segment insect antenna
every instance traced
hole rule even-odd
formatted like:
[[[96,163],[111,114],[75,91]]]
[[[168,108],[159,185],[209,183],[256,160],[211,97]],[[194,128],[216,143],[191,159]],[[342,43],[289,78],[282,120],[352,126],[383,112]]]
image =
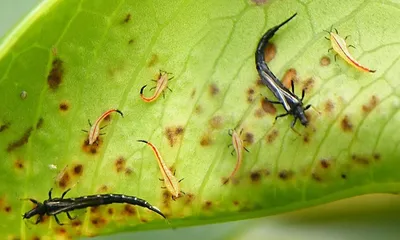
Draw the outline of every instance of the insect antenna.
[[[185,179],[183,178],[178,181],[179,183]]]
[[[352,45],[348,45],[348,47],[353,47],[351,48],[356,49],[356,47]]]

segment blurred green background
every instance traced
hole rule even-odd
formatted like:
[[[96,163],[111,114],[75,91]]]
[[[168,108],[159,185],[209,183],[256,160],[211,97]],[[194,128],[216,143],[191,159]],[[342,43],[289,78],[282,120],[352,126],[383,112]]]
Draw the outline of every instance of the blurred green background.
[[[187,228],[119,234],[110,236],[91,238],[97,240],[108,240],[117,239],[121,240],[134,239],[162,239],[166,240],[171,239],[177,240],[190,238],[191,240],[210,239],[242,240],[249,239],[291,239],[295,240],[304,239],[326,239],[330,240],[337,239],[400,239],[400,196],[387,194],[374,194],[372,195],[362,196],[285,214],[257,219]],[[0,0],[0,37],[2,38],[26,15],[33,9],[40,4],[41,0]]]

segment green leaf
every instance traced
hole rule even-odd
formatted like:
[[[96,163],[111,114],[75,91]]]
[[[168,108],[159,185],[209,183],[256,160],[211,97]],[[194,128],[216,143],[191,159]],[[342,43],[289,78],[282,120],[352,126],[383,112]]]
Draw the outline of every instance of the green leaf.
[[[0,48],[0,154],[2,170],[0,192],[1,238],[18,238],[91,236],[117,232],[171,227],[160,216],[145,209],[116,204],[72,212],[78,218],[69,225],[58,226],[53,218],[46,217],[42,223],[34,226],[20,216],[35,206],[19,198],[46,199],[48,190],[54,187],[53,196],[60,196],[67,188],[73,188],[66,197],[108,193],[121,193],[142,198],[161,209],[174,227],[250,218],[288,211],[361,194],[380,192],[398,192],[400,188],[397,168],[399,155],[398,126],[400,101],[397,95],[398,78],[400,71],[398,28],[400,4],[393,1],[273,1],[187,1],[129,1],[61,0],[45,2],[28,16],[3,42]],[[305,128],[299,124],[295,128],[301,136],[290,129],[291,117],[280,119],[274,124],[275,114],[285,113],[281,106],[272,107],[262,100],[261,94],[273,99],[267,88],[258,84],[258,77],[254,62],[254,53],[257,42],[265,31],[295,13],[299,15],[275,34],[272,42],[276,51],[268,66],[281,79],[295,77],[297,95],[307,86],[305,103],[313,105],[317,110],[307,110],[310,126]],[[351,52],[361,63],[377,71],[373,73],[360,72],[339,58],[335,62],[324,30],[336,27],[341,36],[351,35],[347,43],[356,46]],[[185,178],[179,185],[186,195],[173,202],[158,178],[162,176],[150,147],[136,141],[143,138],[157,146],[168,166],[176,170],[177,179]],[[168,84],[172,90],[152,103],[144,103],[138,93],[143,85],[151,86],[151,79],[157,76],[159,69],[171,72],[175,78]],[[236,157],[230,155],[228,129],[244,129],[242,136],[250,153],[244,153],[243,163],[234,183],[221,184],[235,166]],[[87,120],[95,121],[103,111],[118,107],[124,114],[124,118],[114,114],[108,120],[98,145],[86,146],[87,135],[80,130],[89,128]],[[64,224],[70,221],[62,214],[58,217]]]

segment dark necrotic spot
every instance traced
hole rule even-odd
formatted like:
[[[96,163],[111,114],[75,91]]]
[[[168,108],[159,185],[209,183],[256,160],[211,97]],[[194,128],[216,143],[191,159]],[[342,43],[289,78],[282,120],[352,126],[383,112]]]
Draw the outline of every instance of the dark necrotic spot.
[[[32,240],[39,240],[42,239],[38,236],[34,236],[33,235]]]
[[[249,88],[247,91],[247,101],[250,103],[254,101],[254,97],[255,91],[253,88]]]
[[[257,77],[255,84],[257,84],[255,85],[259,87],[264,86],[264,85],[260,77],[258,75],[258,79]]]
[[[194,97],[196,93],[196,89],[193,89],[191,94],[191,98],[195,98]]]
[[[8,122],[5,123],[1,125],[0,126],[0,132],[2,132],[6,130],[10,127],[10,123]]]
[[[57,58],[55,58],[52,63],[52,68],[47,78],[48,84],[50,88],[54,90],[58,88],[62,81],[64,71],[63,66],[63,62],[61,59]]]
[[[195,198],[194,194],[190,193],[188,193],[187,195],[186,193],[186,198],[185,203],[186,205],[190,205],[194,200]]]
[[[216,96],[220,91],[218,87],[215,83],[212,83],[209,87],[209,91],[211,95],[212,96]]]
[[[313,78],[308,78],[303,84],[303,89],[308,92],[309,90],[313,88],[315,81]]]
[[[320,60],[320,65],[323,66],[328,66],[330,63],[330,58],[326,56],[323,56]]]
[[[184,132],[184,128],[181,126],[178,126],[174,127],[167,127],[165,131],[165,134],[168,140],[171,147],[173,147],[179,139],[179,138]]]
[[[83,171],[83,166],[82,164],[78,164],[74,166],[73,169],[73,173],[76,175],[82,175]]]
[[[254,140],[254,136],[253,133],[250,132],[246,132],[245,137],[245,139],[244,139],[246,143],[251,144],[253,144]]]
[[[320,162],[321,167],[325,169],[329,168],[330,166],[330,161],[326,159],[321,159]]]
[[[78,227],[82,225],[82,224],[80,220],[73,220],[75,221],[71,221],[73,222],[71,223],[73,227]]]
[[[128,176],[132,174],[133,170],[129,167],[128,166],[125,170],[125,175],[129,175]]]
[[[306,132],[303,136],[303,142],[305,143],[309,143],[310,142],[310,138],[309,133]]]
[[[279,178],[283,180],[287,180],[291,179],[294,175],[294,172],[290,170],[283,170],[278,173]]]
[[[39,119],[36,125],[36,129],[40,129],[43,125],[43,120],[44,122],[43,118],[39,118]]]
[[[379,100],[374,94],[370,99],[369,103],[362,106],[362,110],[364,113],[368,113],[372,111],[378,104],[379,102]]]
[[[334,103],[330,100],[328,100],[325,104],[324,108],[327,113],[331,113],[334,109]]]
[[[94,214],[94,213],[98,213],[99,211],[99,206],[92,206],[94,207],[90,207],[90,212]]]
[[[212,144],[212,140],[210,136],[207,134],[205,136],[204,134],[200,141],[200,145],[203,146],[208,146]]]
[[[267,143],[271,144],[271,143],[275,142],[274,141],[277,137],[279,132],[277,131],[279,130],[274,129],[273,131],[266,136]]]
[[[110,208],[107,209],[107,213],[110,215],[113,215],[114,211],[114,209],[110,207]]]
[[[268,43],[265,49],[264,56],[264,58],[267,63],[269,62],[275,57],[276,53],[276,46],[272,43]],[[265,1],[267,0],[263,0]]]
[[[318,182],[321,182],[322,180],[321,176],[318,174],[314,172],[314,174],[313,172],[311,176],[312,178],[312,179]]]
[[[67,111],[69,108],[69,104],[65,101],[64,101],[60,103],[59,108],[61,111]]]
[[[256,182],[260,181],[261,177],[261,175],[260,171],[255,171],[250,173],[250,178],[252,182]]]
[[[146,223],[149,221],[147,219],[142,217],[140,220],[141,222]]]
[[[347,179],[347,175],[344,173],[342,173],[341,176],[342,179]]]
[[[94,227],[100,227],[104,225],[105,225],[106,221],[106,219],[101,217],[94,217],[91,219],[91,223],[94,225],[96,226]]]
[[[195,107],[195,112],[196,114],[200,114],[204,111],[203,110],[202,106],[198,105]]]
[[[133,44],[134,40],[132,39],[131,38],[128,42],[129,45]]]
[[[60,235],[62,235],[66,234],[66,229],[61,227],[57,228],[56,229],[56,233]]]
[[[24,168],[24,163],[21,159],[17,159],[14,163],[15,168],[20,170]]]
[[[124,208],[122,212],[123,215],[128,216],[132,216],[136,214],[136,209],[132,206],[128,204],[126,204],[125,203]]]
[[[264,98],[261,100],[261,104],[262,108],[264,111],[265,112],[269,114],[274,115],[276,114],[276,109],[273,105],[273,104],[269,102],[266,98]]]
[[[346,115],[342,120],[341,123],[341,127],[344,132],[351,132],[353,128],[353,126],[350,120],[349,116]]]
[[[291,89],[291,82],[293,81],[295,84],[298,81],[297,76],[297,71],[293,68],[289,68],[285,73],[282,79],[282,83],[286,88]]]
[[[237,200],[234,200],[233,203],[233,205],[237,206],[241,203]]]
[[[4,210],[6,213],[10,213],[12,210],[11,206],[6,206],[5,205]]]
[[[374,152],[373,157],[376,161],[380,160],[381,157],[379,153],[375,153]]]
[[[71,178],[68,172],[66,170],[59,179],[58,182],[58,186],[62,189],[64,189],[69,185]]]
[[[370,161],[367,157],[359,156],[353,154],[351,157],[354,162],[358,164],[364,165],[368,165],[370,162]]]
[[[98,190],[97,192],[102,192],[103,193],[108,191],[108,189],[107,185],[102,185]]]
[[[91,145],[90,146],[87,137],[84,141],[82,145],[82,150],[87,153],[92,154],[96,154],[98,151],[103,142],[100,137]]]
[[[205,210],[207,210],[211,209],[212,205],[212,202],[210,201],[206,201],[203,206],[204,211]]]
[[[128,23],[131,19],[131,15],[129,12],[125,17],[123,21],[123,23]]]
[[[10,152],[22,146],[28,142],[30,136],[33,129],[32,127],[31,127],[27,129],[24,134],[21,138],[9,144],[7,148],[7,152]]]
[[[219,129],[222,128],[224,123],[223,118],[222,116],[214,116],[213,118],[209,120],[209,124],[211,128],[215,129]]]
[[[122,156],[120,157],[116,160],[114,166],[115,164],[115,168],[118,173],[119,173],[125,170],[126,162],[126,161]]]

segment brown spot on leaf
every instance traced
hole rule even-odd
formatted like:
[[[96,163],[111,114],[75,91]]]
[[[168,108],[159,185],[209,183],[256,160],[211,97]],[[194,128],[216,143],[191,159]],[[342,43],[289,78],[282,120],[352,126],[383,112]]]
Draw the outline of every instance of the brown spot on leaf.
[[[268,0],[250,0],[257,5],[261,5],[266,4]]]
[[[307,131],[304,135],[303,133],[303,142],[305,143],[309,143],[310,141],[310,136],[308,132]]]
[[[48,84],[50,88],[54,90],[58,88],[62,81],[64,71],[63,66],[63,61],[60,59],[56,57],[53,61],[52,63],[52,67],[48,76],[47,79]]]
[[[331,160],[325,159],[321,159],[320,162],[321,167],[325,169],[329,168],[331,164],[330,161]]]
[[[258,118],[261,118],[266,115],[265,111],[261,108],[257,109],[254,113],[254,116]]]
[[[247,100],[250,104],[251,103],[254,101],[255,97],[254,98],[255,90],[253,88],[249,88],[247,91]]]
[[[149,221],[147,219],[142,217],[140,220],[141,222],[146,223]]]
[[[311,176],[312,178],[312,179],[318,182],[321,182],[322,180],[321,176],[318,174],[314,172],[314,174],[313,172]]]
[[[354,162],[358,164],[364,165],[368,165],[370,162],[370,161],[367,157],[355,155],[353,154],[351,157]]]
[[[233,205],[237,206],[241,203],[237,200],[234,200],[233,203]]]
[[[73,220],[71,224],[72,224],[73,227],[77,227],[82,225],[82,222],[79,220]]]
[[[187,195],[186,193],[186,197],[185,204],[188,205],[189,205],[194,201],[195,197],[192,193],[188,193]]]
[[[282,78],[282,83],[286,88],[291,89],[291,82],[293,81],[294,83],[298,81],[297,76],[297,71],[293,68],[289,68],[291,69],[288,69]]]
[[[60,235],[63,235],[67,233],[66,229],[62,227],[57,227],[56,229],[56,233]]]
[[[347,175],[344,173],[342,173],[341,176],[342,179],[347,179]]]
[[[107,212],[109,215],[113,215],[114,213],[114,209],[110,207],[110,208],[107,209]]]
[[[210,201],[206,201],[203,206],[203,209],[206,210],[210,210],[212,206],[212,202]]]
[[[12,211],[12,207],[10,206],[6,206],[5,205],[4,210],[6,213],[10,213]]]
[[[79,176],[82,175],[83,171],[83,165],[81,164],[76,164],[73,168],[73,172],[74,174]]]
[[[194,97],[196,93],[196,89],[193,89],[191,94],[191,98],[195,98]]]
[[[93,206],[95,207],[90,207],[90,212],[94,214],[99,212],[99,206]]]
[[[273,104],[269,102],[266,98],[262,98],[261,103],[262,108],[264,111],[265,112],[269,114],[274,115],[276,114],[276,109]]]
[[[106,223],[106,219],[102,217],[93,217],[92,219],[91,217],[91,222],[94,226],[98,228],[104,226]]]
[[[132,39],[131,38],[128,42],[129,45],[133,44],[134,40]]]
[[[28,142],[30,136],[33,129],[32,127],[31,127],[27,129],[24,134],[21,138],[9,144],[7,148],[7,152],[10,152],[22,146]]]
[[[103,142],[99,136],[97,140],[91,145],[90,146],[87,137],[84,141],[82,145],[82,150],[87,153],[89,154],[93,154],[93,155],[97,153],[99,149]]]
[[[10,123],[8,122],[5,123],[1,125],[0,126],[0,132],[2,132],[6,130],[10,127]]]
[[[152,54],[152,55],[147,65],[149,67],[151,67],[155,65],[158,61],[159,60],[157,55],[156,54]]]
[[[209,87],[209,91],[211,95],[212,96],[216,96],[220,91],[220,90],[216,84],[214,83],[212,83]]]
[[[364,113],[368,113],[372,111],[378,104],[379,102],[379,100],[374,94],[370,99],[369,103],[362,106],[362,110]]]
[[[179,139],[183,134],[184,132],[184,128],[181,126],[177,126],[175,127],[167,127],[165,131],[165,134],[169,142],[170,147],[172,147],[176,144]]]
[[[265,49],[264,56],[265,61],[268,63],[275,57],[276,53],[276,46],[272,43],[268,43]],[[258,0],[258,2],[262,2],[259,0]],[[265,3],[265,0],[264,1]]]
[[[115,163],[114,165],[117,172],[118,173],[119,173],[125,170],[126,163],[126,159],[123,158],[125,157],[120,156],[122,157],[119,157],[116,161],[115,159]]]
[[[209,124],[211,128],[215,129],[219,129],[223,127],[223,122],[224,124],[223,117],[221,116],[214,116],[213,118],[209,120]]]
[[[43,118],[39,118],[38,122],[36,124],[36,129],[40,129],[43,125],[43,120],[44,122]]]
[[[313,78],[308,78],[303,84],[303,89],[307,92],[313,88],[315,81]]]
[[[24,168],[24,163],[21,159],[17,159],[14,163],[15,168],[21,170]]]
[[[64,189],[69,185],[71,178],[68,172],[66,170],[64,173],[63,171],[62,177],[61,175],[58,181],[58,186],[62,189]]]
[[[123,215],[128,216],[132,216],[136,214],[136,210],[132,205],[126,204],[125,203],[124,208],[122,212]]]
[[[278,173],[278,177],[283,180],[287,180],[291,179],[294,175],[294,172],[291,170],[283,170]]]
[[[128,166],[125,170],[125,175],[129,176],[130,175],[132,174],[133,170],[129,167]]]
[[[123,21],[123,23],[127,23],[131,20],[131,16],[132,17],[130,13],[128,13],[125,17]]]
[[[245,139],[244,139],[246,143],[251,144],[253,144],[254,140],[254,136],[253,133],[250,132],[246,132],[245,137]]]
[[[256,80],[256,86],[260,87],[263,86],[264,86],[264,85],[260,77],[258,75],[258,78]]]
[[[162,191],[162,195],[163,203],[164,208],[168,208],[170,207],[170,203],[172,199],[172,194],[171,196],[170,192],[166,189]]]
[[[98,190],[97,192],[104,193],[108,191],[108,189],[107,185],[102,185]]]
[[[330,58],[326,56],[323,56],[320,60],[320,65],[323,66],[328,66],[330,63]]]
[[[374,153],[373,156],[374,160],[378,161],[378,159],[379,161],[381,157],[379,153]]]
[[[261,178],[261,174],[260,171],[255,171],[250,173],[250,178],[252,182],[259,182]]]
[[[32,240],[39,240],[42,239],[38,236],[34,236],[33,235]]]
[[[324,108],[327,113],[331,113],[334,109],[334,107],[335,107],[333,102],[330,100],[328,100],[325,104]]]
[[[273,131],[266,136],[267,143],[271,144],[271,143],[275,142],[274,141],[277,137],[279,133],[278,130],[274,129]]]
[[[212,140],[209,134],[205,134],[205,136],[204,134],[200,141],[200,145],[203,146],[208,146],[212,144]]]
[[[64,101],[60,103],[59,108],[60,110],[65,112],[66,111],[69,109],[69,104],[65,101]]]
[[[348,115],[347,115],[342,119],[341,123],[341,127],[344,132],[351,132],[353,129],[353,124],[352,124]]]
[[[200,114],[204,111],[203,110],[202,106],[198,105],[195,107],[195,112],[196,114]]]

